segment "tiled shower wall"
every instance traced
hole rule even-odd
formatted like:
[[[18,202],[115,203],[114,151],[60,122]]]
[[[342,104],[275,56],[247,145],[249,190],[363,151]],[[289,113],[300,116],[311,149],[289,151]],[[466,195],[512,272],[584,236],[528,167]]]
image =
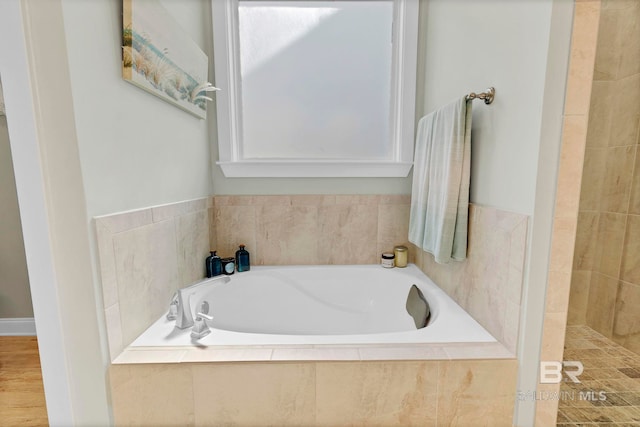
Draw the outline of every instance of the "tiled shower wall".
[[[433,263],[432,257],[407,242],[410,204],[410,197],[403,195],[295,195],[291,196],[219,196],[95,218],[107,330],[112,360],[167,309],[172,294],[177,289],[204,277],[204,262],[209,250],[217,250],[221,256],[233,256],[239,244],[246,244],[253,265],[350,264],[373,264],[379,262],[380,253],[392,250],[394,245],[403,244],[409,246],[409,262],[414,262],[515,355],[516,349],[527,226],[527,216],[474,205],[470,206],[469,258],[464,262],[443,266]]]
[[[568,318],[568,325],[585,324],[633,351],[640,353],[640,291],[640,157],[638,152],[640,120],[640,27],[640,2],[610,1],[602,2],[584,165]]]

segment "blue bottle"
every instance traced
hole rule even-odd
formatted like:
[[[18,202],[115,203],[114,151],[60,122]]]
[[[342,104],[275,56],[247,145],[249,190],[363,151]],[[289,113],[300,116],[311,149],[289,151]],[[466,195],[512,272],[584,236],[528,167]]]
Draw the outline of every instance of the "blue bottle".
[[[238,272],[244,272],[250,270],[250,256],[249,252],[245,249],[245,245],[241,244],[238,251],[237,250],[235,255],[236,261],[236,268]]]
[[[207,257],[205,262],[206,268],[206,272],[207,278],[214,277],[222,274],[222,265],[220,257],[216,255],[216,251],[211,251],[209,257]]]

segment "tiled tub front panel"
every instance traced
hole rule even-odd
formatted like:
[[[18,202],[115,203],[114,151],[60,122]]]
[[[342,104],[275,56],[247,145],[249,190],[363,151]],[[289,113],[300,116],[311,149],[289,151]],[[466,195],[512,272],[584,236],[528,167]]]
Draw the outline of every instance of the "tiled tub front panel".
[[[517,360],[461,360],[457,361],[387,361],[365,362],[199,363],[111,365],[110,372],[115,425],[252,426],[272,425],[339,426],[343,425],[454,426],[511,426],[516,382]]]

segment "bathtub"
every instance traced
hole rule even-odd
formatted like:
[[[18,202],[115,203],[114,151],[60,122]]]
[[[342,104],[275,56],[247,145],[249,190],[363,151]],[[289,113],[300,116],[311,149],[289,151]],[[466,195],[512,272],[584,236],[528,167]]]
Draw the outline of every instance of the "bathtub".
[[[198,340],[190,337],[191,328],[179,329],[175,327],[175,320],[168,320],[164,314],[133,342],[129,347],[183,347],[310,345],[346,345],[434,343],[493,343],[497,340],[490,334],[414,265],[403,268],[385,269],[378,265],[333,266],[253,266],[251,271],[204,280],[193,288],[189,303],[193,316],[206,303],[213,320],[207,322],[212,332]],[[428,302],[431,314],[426,327],[417,330],[413,319],[405,309],[408,292],[414,283],[420,289]]]

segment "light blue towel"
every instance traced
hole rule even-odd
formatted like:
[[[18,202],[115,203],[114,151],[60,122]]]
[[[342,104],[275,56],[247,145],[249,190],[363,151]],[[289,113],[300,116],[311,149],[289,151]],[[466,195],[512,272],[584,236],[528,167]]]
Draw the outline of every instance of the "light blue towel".
[[[467,243],[471,142],[471,103],[463,97],[424,117],[419,121],[415,148],[409,232],[409,241],[425,251],[433,254],[437,263],[445,264],[453,260],[463,261],[466,257]]]

